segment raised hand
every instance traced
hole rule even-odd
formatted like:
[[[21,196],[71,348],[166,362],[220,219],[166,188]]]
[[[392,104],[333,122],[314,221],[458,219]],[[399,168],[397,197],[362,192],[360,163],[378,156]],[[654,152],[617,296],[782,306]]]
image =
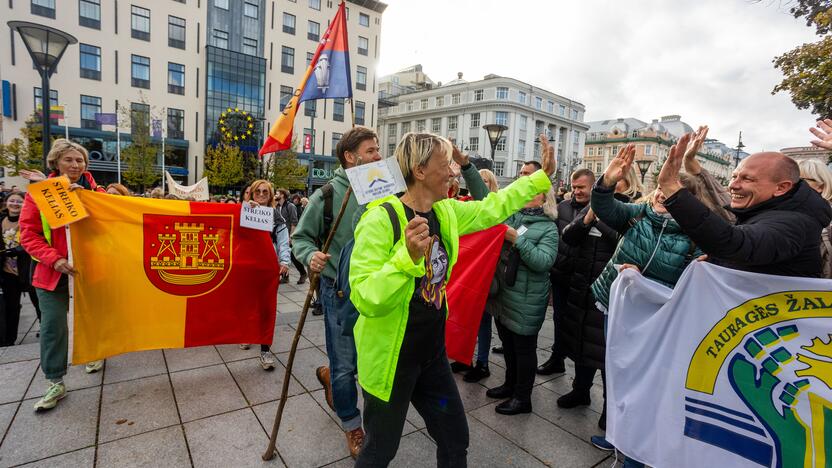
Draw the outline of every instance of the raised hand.
[[[688,145],[693,137],[693,133],[687,133],[680,138],[676,144],[672,146],[658,177],[658,185],[664,195],[668,198],[682,188],[679,178],[679,175]]]
[[[453,144],[453,148],[452,157],[454,162],[461,167],[466,166],[469,162],[469,156],[463,153]]]
[[[543,133],[540,133],[539,138],[541,149],[541,164],[542,168],[547,175],[550,176],[555,173],[557,166],[554,147],[549,144],[547,136]]]
[[[826,119],[817,122],[817,128],[811,128],[809,129],[812,134],[819,138],[819,140],[812,140],[811,144],[817,147],[832,150],[832,119]]]
[[[44,173],[38,170],[31,170],[21,169],[19,172],[20,176],[32,182],[37,182],[47,179]]]
[[[611,161],[603,176],[603,182],[604,186],[612,188],[616,185],[618,181],[622,180],[630,170],[635,156],[635,144],[628,144],[619,150],[617,156],[613,159]]]
[[[687,173],[691,175],[695,176],[701,173],[702,168],[696,157],[696,155],[702,147],[706,138],[709,129],[708,126],[700,126],[698,130],[693,135],[686,148],[684,155],[684,166]]]
[[[405,231],[405,238],[408,251],[414,263],[418,262],[423,258],[428,247],[431,241],[431,237],[429,234],[429,228],[427,219],[417,215],[407,224]]]

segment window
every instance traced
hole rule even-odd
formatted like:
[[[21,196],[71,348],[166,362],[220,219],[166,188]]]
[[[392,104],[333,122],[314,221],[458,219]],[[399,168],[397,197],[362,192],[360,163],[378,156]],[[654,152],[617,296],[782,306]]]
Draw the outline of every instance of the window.
[[[87,129],[93,129],[100,130],[100,124],[96,121],[95,114],[101,112],[101,98],[92,96],[80,95],[81,113],[81,127]]]
[[[34,90],[34,98],[35,110],[41,105],[42,92],[41,88],[37,87]],[[58,94],[57,90],[50,89],[50,107],[54,106],[58,106]]]
[[[320,10],[321,8],[321,4],[320,0],[309,0],[309,7],[316,10]]]
[[[599,163],[596,163],[596,174],[602,174],[603,172],[603,167],[601,162],[597,162]]]
[[[482,101],[484,98],[484,91],[481,89],[474,91],[474,101]]]
[[[653,145],[645,145],[644,150],[644,154],[647,155],[652,155]]]
[[[526,140],[520,139],[518,142],[517,152],[520,157],[524,159],[525,159],[526,149]]]
[[[134,132],[141,130],[149,131],[150,123],[150,105],[139,103],[131,103],[130,115],[131,127],[131,131]]]
[[[286,46],[282,46],[281,63],[281,71],[285,73],[294,74],[294,49]]]
[[[37,15],[55,19],[55,0],[31,0],[31,14]]]
[[[101,80],[101,51],[99,47],[81,43],[79,44],[80,60],[80,77],[96,80]]]
[[[296,26],[296,18],[294,15],[283,12],[283,32],[294,35]]]
[[[342,138],[342,134],[340,133],[332,133],[331,140],[331,154],[333,157],[337,157],[336,151],[338,143],[339,143]]]
[[[518,127],[521,133],[525,132],[527,129],[527,125],[528,117],[524,115],[520,115],[518,123]]]
[[[540,97],[535,97],[535,108],[541,110],[542,110],[542,98]]]
[[[169,62],[168,67],[168,92],[174,94],[185,95],[185,65]]]
[[[368,56],[369,43],[368,38],[360,36],[358,38],[358,54],[361,55]]]
[[[316,22],[312,21],[308,21],[308,32],[307,37],[308,39],[316,42],[320,40],[320,24]]]
[[[506,138],[507,137],[503,136],[498,139],[498,141],[496,145],[496,150],[499,151],[505,151],[506,149]]]
[[[527,93],[522,91],[519,91],[518,94],[518,102],[525,105],[526,103]]]
[[[461,100],[461,96],[460,93],[454,93],[456,94],[452,94],[452,103],[453,105],[460,104]]]
[[[480,126],[480,113],[472,113],[471,116],[471,128],[476,128]]]
[[[186,20],[184,19],[173,16],[168,16],[168,45],[171,47],[182,49],[184,50],[186,45]]]
[[[449,117],[448,118],[448,129],[449,131],[453,130],[457,130],[458,126],[458,117],[456,116],[451,116]]]
[[[314,57],[314,53],[312,52],[307,52],[306,57],[306,66],[308,67],[311,63]]]
[[[293,88],[286,86],[280,86],[280,111],[283,111],[290,101],[293,95]]]
[[[574,109],[571,112],[572,120],[578,120],[578,111]]]
[[[359,25],[367,27],[369,27],[369,23],[370,23],[368,15],[363,13],[359,13]]]
[[[435,134],[439,134],[441,131],[441,118],[435,118],[431,120],[431,132]]]
[[[257,19],[259,15],[259,8],[257,3],[249,1],[245,1],[244,6],[244,16],[252,18]]]
[[[224,9],[227,10],[229,9],[229,0],[214,0],[214,5],[218,8]]]
[[[551,101],[547,101],[547,109],[546,107],[547,112],[552,113],[554,113],[554,103]]]
[[[149,41],[150,39],[150,10],[133,5],[131,5],[131,37],[142,40]]]
[[[415,131],[418,132],[424,132],[426,128],[426,123],[425,119],[419,119],[421,120],[416,120],[415,125]]]
[[[79,25],[96,29],[100,29],[100,0],[79,0]]]
[[[564,116],[565,116],[566,108],[564,105],[559,105],[559,115]]]
[[[588,148],[587,149],[587,156],[593,156],[595,155],[595,151],[594,147],[590,147]]]
[[[134,87],[148,89],[150,88],[150,58],[136,55],[131,55],[131,85]]]
[[[317,100],[309,100],[304,102],[304,115],[313,117],[317,116]]]
[[[247,37],[243,37],[242,42],[242,51],[244,54],[256,56],[258,55],[258,44],[256,39],[249,38]]]
[[[167,138],[180,139],[184,139],[184,110],[169,108],[167,112]]]
[[[360,101],[355,101],[355,123],[359,125],[365,125],[365,103]]]
[[[403,135],[410,132],[411,130],[411,123],[409,122],[403,122],[402,125],[402,133]]]
[[[421,99],[420,102],[420,110],[427,110],[428,108],[428,99]]]
[[[356,71],[356,88],[360,90],[367,90],[367,71],[366,67],[361,66],[357,66]]]
[[[508,124],[508,113],[499,111],[495,113],[495,123],[500,125],[504,125],[507,126]]]
[[[413,103],[412,101],[408,101],[406,104],[406,110],[409,112],[413,110]]]
[[[215,28],[213,36],[213,45],[219,48],[228,49],[228,32],[216,29]]]
[[[390,157],[394,156],[396,147],[396,143],[392,143],[388,144],[388,153],[387,151],[388,157]]]
[[[504,100],[508,99],[509,89],[506,87],[497,87],[496,95],[497,99]]]
[[[444,106],[444,96],[439,96],[435,98],[435,107],[439,108]]]
[[[499,177],[504,176],[504,171],[505,163],[502,161],[498,161],[494,163],[494,174]]]
[[[397,125],[395,124],[389,124],[388,126],[388,130],[387,134],[388,138],[396,138],[397,134]]]
[[[479,151],[479,138],[477,137],[470,137],[469,140],[469,149],[472,153],[473,152]]]

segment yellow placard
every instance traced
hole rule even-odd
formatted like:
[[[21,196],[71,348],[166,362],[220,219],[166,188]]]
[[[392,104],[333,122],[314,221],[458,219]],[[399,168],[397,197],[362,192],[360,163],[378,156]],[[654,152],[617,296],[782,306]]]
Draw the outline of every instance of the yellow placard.
[[[69,190],[70,183],[68,177],[62,176],[47,179],[29,186],[28,191],[51,228],[57,228],[80,220],[89,216],[77,194]]]

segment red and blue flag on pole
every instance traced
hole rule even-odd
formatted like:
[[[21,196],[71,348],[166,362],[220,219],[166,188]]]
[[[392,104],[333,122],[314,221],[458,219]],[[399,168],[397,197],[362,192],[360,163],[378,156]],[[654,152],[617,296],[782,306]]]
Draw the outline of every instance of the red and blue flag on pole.
[[[346,18],[345,3],[342,1],[332,22],[324,34],[299,87],[295,91],[290,101],[282,111],[279,117],[270,130],[266,140],[259,151],[260,156],[274,152],[291,148],[294,120],[300,103],[310,100],[333,98],[352,98],[352,91]]]

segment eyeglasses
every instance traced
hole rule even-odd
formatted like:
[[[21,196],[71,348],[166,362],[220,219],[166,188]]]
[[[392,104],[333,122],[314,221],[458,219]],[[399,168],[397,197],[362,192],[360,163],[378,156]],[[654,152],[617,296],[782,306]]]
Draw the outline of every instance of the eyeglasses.
[[[270,191],[266,189],[261,189],[263,190],[255,190],[254,193],[261,194],[269,194],[270,192]]]

